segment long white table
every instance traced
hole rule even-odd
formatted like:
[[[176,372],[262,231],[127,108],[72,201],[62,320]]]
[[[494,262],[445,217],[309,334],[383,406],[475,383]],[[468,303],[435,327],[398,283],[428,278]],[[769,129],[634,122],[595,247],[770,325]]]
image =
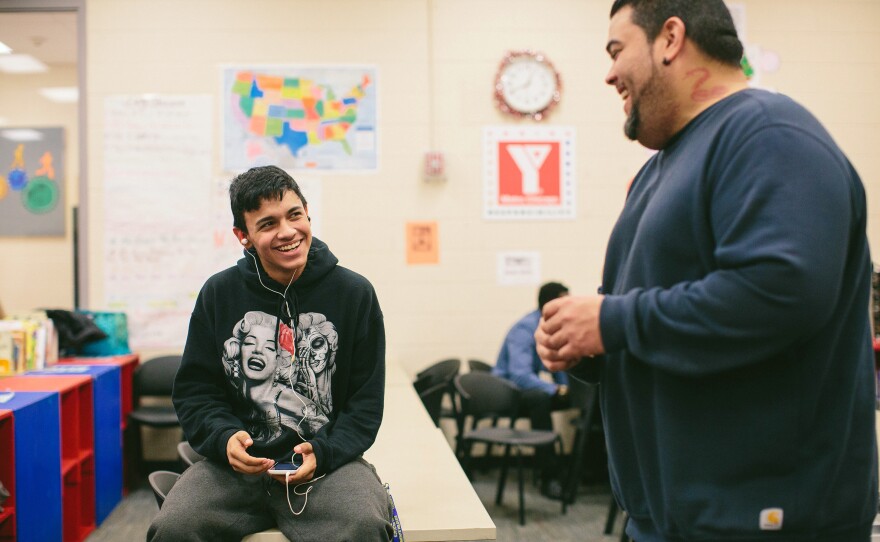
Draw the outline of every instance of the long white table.
[[[495,525],[460,466],[442,431],[435,427],[412,386],[410,379],[398,365],[389,363],[387,368],[384,419],[375,443],[365,454],[365,458],[375,466],[381,479],[388,484],[395,502],[405,539],[410,542],[491,540],[497,538]],[[244,537],[243,542],[282,542],[287,540],[276,528]]]

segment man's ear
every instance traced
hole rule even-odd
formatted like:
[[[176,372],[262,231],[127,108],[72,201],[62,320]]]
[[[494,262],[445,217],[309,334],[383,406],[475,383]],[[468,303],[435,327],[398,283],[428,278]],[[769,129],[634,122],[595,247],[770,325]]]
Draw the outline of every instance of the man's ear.
[[[681,54],[686,38],[686,28],[684,22],[678,17],[669,17],[664,23],[655,41],[655,53],[661,58],[664,65],[669,65]]]

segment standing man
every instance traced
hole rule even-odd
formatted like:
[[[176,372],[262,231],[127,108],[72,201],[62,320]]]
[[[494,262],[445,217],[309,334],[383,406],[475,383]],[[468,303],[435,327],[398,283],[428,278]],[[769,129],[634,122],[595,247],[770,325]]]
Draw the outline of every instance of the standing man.
[[[340,266],[326,244],[312,237],[307,203],[295,181],[280,168],[269,166],[253,168],[235,178],[229,186],[235,233],[245,252],[238,264],[211,277],[202,288],[193,311],[181,366],[175,380],[173,399],[184,433],[195,450],[208,458],[188,468],[169,493],[148,534],[148,540],[191,541],[240,540],[243,536],[276,526],[289,540],[389,540],[392,533],[387,495],[372,466],[360,457],[373,444],[383,416],[385,345],[383,317],[372,285],[363,277]],[[290,462],[294,453],[301,466],[292,474],[271,476],[266,472],[277,463]]]
[[[520,390],[520,414],[529,417],[532,429],[552,430],[551,410],[568,408],[568,379],[566,373],[558,372],[552,374],[553,383],[540,378],[540,374],[547,372],[536,351],[535,334],[544,305],[551,300],[570,294],[568,288],[559,282],[548,282],[540,287],[538,297],[538,309],[530,312],[517,321],[506,335],[493,370],[493,374],[513,382]],[[536,453],[536,459],[541,465],[542,478],[541,491],[545,496],[556,499],[561,499],[563,483],[559,479],[561,466],[554,450],[541,446]]]
[[[637,541],[868,541],[877,508],[877,454],[874,424],[874,384],[868,308],[871,266],[866,237],[866,204],[862,181],[826,131],[810,113],[787,97],[749,88],[740,66],[742,48],[723,0],[617,0],[612,7],[607,50],[613,62],[606,80],[624,99],[625,135],[659,152],[638,173],[608,244],[601,296],[561,298],[547,304],[537,335],[539,353],[549,368],[600,377],[614,493],[630,517],[627,534]]]

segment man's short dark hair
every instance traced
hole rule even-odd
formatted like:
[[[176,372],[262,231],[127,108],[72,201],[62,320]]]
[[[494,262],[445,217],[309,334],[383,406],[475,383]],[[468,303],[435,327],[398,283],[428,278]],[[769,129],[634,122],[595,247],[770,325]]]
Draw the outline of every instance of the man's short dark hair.
[[[548,282],[541,286],[538,297],[539,310],[543,309],[543,306],[548,302],[559,297],[560,295],[568,293],[569,289],[564,285],[558,282]]]
[[[233,225],[243,231],[247,232],[244,213],[259,209],[264,200],[281,200],[287,191],[293,191],[302,202],[303,206],[308,204],[295,180],[283,170],[276,166],[262,166],[252,168],[245,172],[240,174],[233,179],[229,189],[231,209],[233,216]]]
[[[686,37],[690,39],[709,57],[729,66],[739,66],[743,56],[743,47],[738,37],[730,12],[722,0],[615,0],[610,13],[611,18],[626,5],[633,8],[632,22],[644,30],[650,43],[654,42],[666,21],[671,17],[678,17],[685,23]]]

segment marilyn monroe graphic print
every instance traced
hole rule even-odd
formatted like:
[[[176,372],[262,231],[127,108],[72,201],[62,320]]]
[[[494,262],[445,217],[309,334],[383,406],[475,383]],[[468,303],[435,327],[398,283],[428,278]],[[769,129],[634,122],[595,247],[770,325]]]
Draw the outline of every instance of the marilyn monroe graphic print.
[[[231,338],[224,342],[223,366],[228,378],[244,399],[251,404],[253,411],[247,429],[253,439],[269,444],[291,430],[298,432],[303,438],[310,438],[327,422],[332,408],[331,377],[335,369],[335,358],[338,348],[338,335],[334,325],[318,312],[301,314],[295,330],[295,343],[291,328],[282,322],[276,339],[277,318],[261,311],[249,311],[234,327]]]

